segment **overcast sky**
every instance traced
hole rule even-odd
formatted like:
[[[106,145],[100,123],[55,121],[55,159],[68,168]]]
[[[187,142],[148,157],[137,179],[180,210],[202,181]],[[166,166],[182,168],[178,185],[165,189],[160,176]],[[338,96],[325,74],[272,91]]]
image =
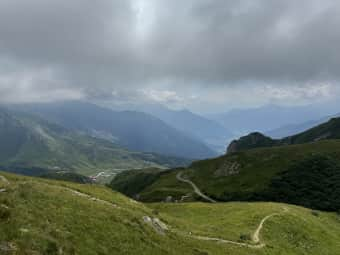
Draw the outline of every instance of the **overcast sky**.
[[[236,107],[251,107],[271,103],[290,105],[311,103],[317,101],[329,101],[340,97],[340,1],[334,0],[157,0],[0,0],[0,102],[20,102],[51,101],[65,99],[82,99],[111,100],[115,102],[157,102],[173,107],[183,107],[202,112],[227,110]]]

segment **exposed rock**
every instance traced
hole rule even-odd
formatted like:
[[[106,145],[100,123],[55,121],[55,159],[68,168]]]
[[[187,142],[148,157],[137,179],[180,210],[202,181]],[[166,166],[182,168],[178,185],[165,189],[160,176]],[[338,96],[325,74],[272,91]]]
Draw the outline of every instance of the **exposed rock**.
[[[168,229],[167,225],[160,220],[161,219],[156,218],[152,218],[148,216],[144,216],[143,219],[143,221],[154,229],[158,234],[165,235],[165,231],[168,231]]]
[[[153,220],[154,224],[155,224],[164,231],[167,231],[168,229],[167,225],[164,223],[159,219],[158,218],[154,218]]]
[[[229,145],[227,149],[227,154],[232,153],[240,151],[259,147],[263,147],[274,146],[277,142],[277,140],[272,139],[258,132],[254,132],[246,136],[244,136],[237,140],[232,141]]]
[[[238,162],[233,162],[227,161],[223,163],[223,165],[218,168],[214,173],[214,177],[224,177],[232,175],[236,175],[239,174],[239,170],[241,166]]]
[[[180,201],[179,202],[191,201],[189,200],[192,198],[192,194],[188,193],[190,194],[187,194],[181,197]]]
[[[136,194],[134,197],[135,200],[139,201],[140,199],[140,194]]]
[[[318,141],[326,139],[330,137],[331,137],[331,133],[328,132],[328,133],[323,134],[319,136],[314,139],[315,142]]]
[[[166,203],[170,203],[173,202],[173,197],[171,196],[167,196],[165,200]]]
[[[2,242],[4,243],[0,243],[0,251],[5,252],[13,252],[17,251],[17,248],[15,244],[10,242]],[[1,254],[3,254],[2,252]]]
[[[7,185],[11,184],[10,183],[5,177],[0,175],[0,183]]]
[[[5,208],[3,209],[8,209],[10,208],[6,205],[5,204],[1,204],[0,207]]]
[[[20,232],[24,233],[28,233],[30,231],[28,229],[24,228],[20,228]]]

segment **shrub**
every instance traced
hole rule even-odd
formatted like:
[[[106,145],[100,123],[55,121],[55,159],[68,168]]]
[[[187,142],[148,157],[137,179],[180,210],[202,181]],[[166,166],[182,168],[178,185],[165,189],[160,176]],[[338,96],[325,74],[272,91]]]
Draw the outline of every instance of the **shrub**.
[[[52,254],[50,255],[57,254],[58,254],[58,247],[56,242],[52,241],[48,241],[46,250],[46,254]]]
[[[252,240],[251,239],[251,238],[250,234],[240,234],[240,241],[245,242]]]
[[[0,205],[0,220],[3,221],[4,221],[10,218],[11,213],[9,209],[4,207]]]
[[[319,217],[319,215],[320,215],[318,211],[313,210],[312,212],[311,210],[311,214],[314,216]]]
[[[273,179],[267,192],[267,199],[270,200],[300,205],[313,209],[331,211],[336,211],[340,210],[340,166],[337,158],[324,155],[312,155],[307,158],[301,160],[291,165],[286,171],[281,173]]]

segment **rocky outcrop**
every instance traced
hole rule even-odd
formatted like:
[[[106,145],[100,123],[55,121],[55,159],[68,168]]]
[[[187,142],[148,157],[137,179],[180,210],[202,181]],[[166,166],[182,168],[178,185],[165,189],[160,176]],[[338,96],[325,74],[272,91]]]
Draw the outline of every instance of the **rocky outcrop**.
[[[244,136],[237,140],[232,141],[228,147],[227,149],[227,153],[231,153],[249,149],[260,147],[268,147],[273,146],[278,143],[277,142],[277,141],[258,132],[254,132],[246,136]]]
[[[165,232],[169,230],[167,225],[160,220],[161,219],[156,218],[152,218],[148,216],[144,216],[143,219],[144,223],[145,223],[153,228],[157,233],[161,235],[165,235]]]
[[[233,175],[235,175],[239,174],[240,169],[241,165],[237,162],[235,162],[225,161],[214,173],[214,177],[225,177]]]

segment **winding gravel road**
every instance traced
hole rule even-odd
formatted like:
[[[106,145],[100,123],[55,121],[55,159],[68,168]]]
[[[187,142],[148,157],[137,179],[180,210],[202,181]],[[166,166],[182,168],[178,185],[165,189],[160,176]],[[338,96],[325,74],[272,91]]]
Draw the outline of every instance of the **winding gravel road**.
[[[212,203],[216,203],[216,201],[202,193],[200,189],[191,181],[183,178],[182,175],[183,172],[179,172],[176,176],[176,177],[179,181],[184,182],[190,184],[193,188],[195,193],[202,198]]]

